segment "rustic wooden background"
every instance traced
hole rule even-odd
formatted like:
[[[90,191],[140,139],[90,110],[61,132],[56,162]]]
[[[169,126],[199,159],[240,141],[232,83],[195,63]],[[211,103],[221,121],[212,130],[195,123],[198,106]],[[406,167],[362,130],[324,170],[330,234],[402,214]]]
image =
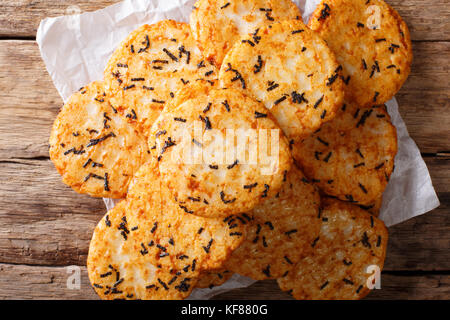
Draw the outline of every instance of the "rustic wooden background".
[[[0,6],[0,137],[0,220],[0,299],[29,299],[33,298],[52,299],[97,299],[94,291],[90,288],[85,265],[91,233],[105,210],[102,200],[76,194],[60,182],[60,178],[48,157],[48,139],[51,126],[62,103],[42,62],[35,39],[36,30],[41,19],[65,14],[68,6],[77,4],[83,11],[96,10],[119,1],[85,0],[2,0]],[[428,166],[441,203],[440,207],[432,212],[390,228],[390,242],[382,278],[382,289],[371,293],[368,299],[450,299],[450,114],[449,110],[450,18],[450,0],[387,0],[391,5],[398,10],[408,24],[412,34],[414,53],[414,62],[411,76],[397,96],[401,113]],[[234,290],[216,297],[222,299],[286,299],[290,297],[280,291],[274,281],[263,281],[245,289]],[[80,291],[66,289],[67,269],[69,265],[81,266],[82,283]]]

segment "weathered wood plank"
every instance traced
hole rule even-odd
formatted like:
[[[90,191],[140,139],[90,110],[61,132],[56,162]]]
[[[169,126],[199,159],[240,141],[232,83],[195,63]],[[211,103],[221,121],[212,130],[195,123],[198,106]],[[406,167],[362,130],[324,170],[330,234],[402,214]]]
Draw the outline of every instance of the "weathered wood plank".
[[[49,267],[16,265],[0,264],[0,299],[74,299],[85,300],[99,299],[92,288],[91,289],[85,266],[80,268],[80,289],[69,289],[66,283],[73,284],[68,277],[74,275],[73,271],[65,267]],[[382,289],[373,291],[367,299],[447,299],[450,293],[450,275],[443,275],[403,276],[387,274],[382,274],[381,283]],[[270,300],[293,299],[279,289],[275,281],[260,281],[247,288],[238,289],[213,297],[218,300],[233,299],[258,300]]]
[[[406,276],[387,274],[382,274],[381,281],[381,289],[372,291],[366,298],[372,300],[397,300],[406,299],[410,300],[417,299],[448,299],[450,292],[450,276],[446,275],[423,275],[419,276],[415,275]],[[245,299],[250,300],[287,300],[293,298],[289,295],[281,291],[275,281],[260,281],[247,288],[243,288],[224,293],[213,298],[223,300]]]
[[[71,289],[67,287],[68,278],[75,273],[64,267],[48,267],[36,266],[14,265],[0,264],[0,296],[0,300],[9,299],[53,299],[76,300],[88,300],[99,299],[91,285],[88,278],[86,267],[78,267],[80,271],[80,289]]]
[[[0,263],[54,265],[85,264],[89,242],[93,229],[106,210],[101,200],[78,194],[62,184],[58,174],[49,160],[22,160],[13,162],[1,162],[1,170],[5,183],[0,184],[0,223]],[[448,213],[450,209],[450,175],[449,160],[435,159],[427,159],[436,186],[440,191],[441,207],[433,212],[390,228],[390,240],[385,270],[450,270],[450,217]]]
[[[48,155],[47,143],[53,121],[62,103],[46,71],[38,51],[37,45],[30,41],[0,41],[0,97],[2,104],[0,111],[0,159],[43,157]],[[440,151],[450,151],[450,127],[445,124],[450,123],[450,90],[449,75],[450,43],[431,43],[414,43],[416,55],[412,74],[398,95],[401,112],[412,136],[418,144],[422,152],[433,153]]]
[[[120,0],[83,0],[79,1],[71,0],[62,0],[58,1],[40,0],[31,1],[25,0],[3,0],[0,6],[0,37],[34,37],[40,20],[46,17],[53,17],[73,13],[74,11],[71,6],[75,5],[79,8],[80,12],[93,11],[118,2]],[[387,0],[400,14],[407,23],[409,27],[414,40],[450,40],[449,32],[450,10],[446,0]]]

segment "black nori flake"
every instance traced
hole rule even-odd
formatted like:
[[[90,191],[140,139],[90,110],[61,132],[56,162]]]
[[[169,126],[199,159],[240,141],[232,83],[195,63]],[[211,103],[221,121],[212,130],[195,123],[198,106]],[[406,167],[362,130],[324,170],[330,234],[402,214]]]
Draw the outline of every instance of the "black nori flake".
[[[290,239],[290,235],[299,231],[297,229],[293,229],[291,230],[290,230],[286,232],[285,231],[285,235],[287,235]]]
[[[227,3],[221,7],[220,8],[220,9],[224,9],[228,7],[230,4],[229,2]]]
[[[362,62],[364,70],[367,70],[367,65],[365,60],[363,59],[362,58]]]
[[[235,75],[235,77],[231,79],[231,82],[234,82],[238,80],[240,81],[243,89],[246,89],[246,85],[245,81],[242,76],[240,72],[237,70],[232,68],[231,64],[229,62],[228,64],[228,68],[224,71],[227,72],[232,71]]]
[[[320,97],[314,105],[314,108],[317,109],[317,108],[323,100],[324,96],[323,94],[321,97],[321,99]]]
[[[270,229],[270,230],[274,230],[273,224],[269,221],[266,221],[264,224],[268,226]]]
[[[363,166],[365,166],[365,162],[363,162],[353,165],[353,168],[357,168]]]
[[[174,120],[177,121],[185,123],[187,120],[183,118],[179,117],[174,117]]]
[[[128,86],[127,86],[122,89],[125,91],[136,87],[135,84],[133,84]]]
[[[371,248],[371,244],[370,244],[368,236],[366,232],[365,233],[364,231],[363,236],[361,240],[361,243],[366,247]]]
[[[89,158],[82,167],[85,168],[92,162],[92,159]]]
[[[272,276],[270,274],[270,265],[267,265],[267,267],[263,269],[262,270],[263,273],[268,277]]]
[[[150,46],[150,41],[148,35],[146,35],[145,39],[146,40],[142,43],[145,44],[145,47],[139,49],[138,52],[139,53],[145,52]]]
[[[299,103],[299,104],[303,102],[308,103],[308,100],[304,97],[305,93],[306,92],[304,92],[300,94],[298,92],[294,91],[291,94],[292,99],[294,103]]]
[[[261,198],[266,198],[268,195],[268,193],[270,186],[266,184],[264,184],[264,186],[265,190],[263,192],[261,196]]]
[[[325,141],[319,137],[317,137],[317,139],[318,141],[326,146],[329,146],[329,143]]]
[[[285,95],[283,96],[274,102],[274,105],[277,105],[287,99],[287,98]]]
[[[241,43],[247,43],[253,47],[255,46],[255,43],[250,40],[246,39],[245,39],[241,41],[243,42]]]
[[[176,145],[175,142],[172,141],[171,137],[168,137],[168,140],[165,141],[163,147],[161,149],[161,153],[160,153],[161,155],[164,154],[167,149]]]
[[[330,17],[330,12],[331,10],[329,6],[327,5],[329,4],[324,3],[324,6],[322,10],[321,9],[321,14],[319,18],[318,17],[318,21],[326,19],[329,15]]]
[[[363,287],[361,284],[356,291],[356,293],[359,293]]]
[[[164,52],[168,55],[171,60],[172,58],[172,60],[177,62],[179,61],[177,57],[167,49],[165,48],[164,47],[163,52]]]
[[[105,220],[105,224],[107,227],[111,227],[111,221],[109,219],[109,215],[106,215]]]
[[[355,201],[352,195],[348,194],[344,196],[346,197],[344,198],[346,198],[348,202],[355,203],[358,201]]]
[[[254,74],[256,74],[261,71],[263,63],[261,56],[262,55],[258,55],[257,65],[256,63],[254,66]]]
[[[264,247],[268,247],[268,244],[267,244],[265,236],[262,237],[262,242]]]
[[[202,246],[202,247],[206,253],[210,253],[210,249],[213,242],[213,239],[211,239],[208,243],[208,245],[206,246]]]
[[[158,131],[155,135],[156,139],[157,138],[162,135],[166,134],[168,132],[165,130],[160,130],[162,131]]]
[[[236,165],[240,162],[236,159],[231,165],[227,166],[227,169],[231,169],[236,166]]]
[[[255,188],[258,184],[256,181],[255,183],[248,185],[244,185],[243,187],[244,189],[248,189],[250,193],[254,187]]]
[[[324,119],[326,115],[326,110],[327,109],[323,110],[323,113],[321,115],[321,119]]]
[[[252,37],[255,43],[258,44],[261,39],[261,37],[257,35],[259,31],[259,29],[260,28],[256,29],[254,33],[253,32]]]
[[[356,148],[356,153],[362,158],[364,159],[364,157],[359,148],[357,150]]]
[[[118,62],[117,67],[122,68],[128,68],[128,65],[126,64],[119,63]]]
[[[366,188],[364,187],[365,186],[360,183],[359,184],[359,185],[359,186],[362,191],[366,194],[368,193]]]
[[[255,111],[255,118],[266,118],[267,116],[267,114],[265,113],[261,113],[257,111]]]
[[[311,245],[311,247],[313,247],[314,248],[320,238],[319,235],[318,237],[314,239]]]
[[[214,170],[216,170],[220,167],[217,165],[209,165],[209,169],[210,168]]]
[[[223,102],[222,103],[225,107],[228,112],[230,112],[230,108],[229,104],[227,100],[226,100]]]
[[[159,278],[157,279],[159,283],[163,286],[165,290],[169,290],[169,289],[166,283]]]
[[[382,162],[384,163],[381,163],[374,168],[377,170],[381,169],[384,165],[386,163]]]
[[[190,286],[187,282],[190,281],[190,278],[185,278],[178,284],[180,285],[175,286],[175,290],[176,289],[181,292],[187,292],[189,290]]]
[[[269,87],[267,89],[268,92],[273,90],[279,87],[279,84],[278,84],[273,81],[269,81]]]
[[[328,162],[332,154],[332,152],[329,152],[325,158],[323,160],[324,162]]]
[[[100,138],[96,139],[90,139],[90,140],[89,144],[85,147],[90,147],[96,145],[101,142],[111,137],[116,137],[116,135],[112,132]]]
[[[353,281],[349,280],[345,278],[343,278],[343,282],[350,285],[354,285]]]
[[[156,231],[158,224],[159,223],[155,222],[151,230],[149,231],[152,233],[154,233]]]
[[[364,28],[365,26],[363,23],[359,22],[357,22],[357,27]]]
[[[195,212],[190,210],[185,206],[181,205],[179,205],[180,208],[184,210],[184,212],[189,213],[187,214],[192,214]]]
[[[199,117],[201,121],[203,121],[205,124],[205,130],[209,130],[212,129],[211,123],[209,119],[209,117],[205,116],[207,117],[203,117],[200,115]]]
[[[228,200],[225,199],[225,194],[222,190],[220,193],[220,197],[222,201],[224,204],[228,204],[232,203],[236,201],[236,198],[235,198]]]
[[[352,265],[352,262],[351,261],[347,261],[345,258],[343,261],[344,265],[348,266]]]
[[[140,250],[141,255],[143,255],[143,256],[149,253],[148,252],[148,251],[144,244],[145,243],[141,243],[142,250]]]
[[[305,29],[298,29],[300,30],[295,30],[290,33],[294,34],[297,34],[305,31],[303,30]]]
[[[378,38],[380,39],[375,39],[376,44],[377,43],[381,42],[385,42],[386,40],[386,38]]]
[[[153,87],[149,87],[144,85],[143,88],[143,89],[151,91],[155,90],[154,89]]]
[[[328,78],[328,80],[326,84],[327,86],[331,86],[335,81],[338,77],[339,75],[340,74],[336,73],[335,74]]]
[[[378,236],[377,238],[377,242],[376,246],[379,247],[380,247],[381,243],[381,236]]]
[[[109,271],[105,273],[100,275],[101,278],[104,278],[112,275],[112,273],[113,272]]]
[[[196,139],[192,139],[192,142],[196,145],[201,148],[203,147],[202,143],[198,142]]]
[[[329,283],[329,281],[327,281],[320,286],[320,290],[323,290]]]
[[[380,93],[376,91],[374,95],[373,102],[376,102],[379,94]]]

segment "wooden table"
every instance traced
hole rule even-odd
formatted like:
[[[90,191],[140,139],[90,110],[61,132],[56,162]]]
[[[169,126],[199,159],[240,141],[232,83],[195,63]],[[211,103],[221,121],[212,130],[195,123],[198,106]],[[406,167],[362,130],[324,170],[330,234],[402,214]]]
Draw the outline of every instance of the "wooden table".
[[[62,104],[40,57],[35,37],[39,21],[45,17],[63,15],[70,5],[78,5],[82,11],[97,10],[118,1],[94,0],[2,0],[0,6],[0,172],[2,182],[0,186],[0,299],[26,298],[61,299],[97,299],[94,291],[90,288],[85,266],[89,242],[93,229],[106,210],[102,200],[76,194],[62,183],[48,156],[48,139],[51,126]],[[428,166],[441,203],[440,207],[432,212],[390,228],[390,240],[385,267],[382,278],[382,289],[372,292],[368,299],[450,299],[450,114],[449,110],[450,16],[449,0],[388,0],[400,13],[409,25],[413,38],[414,60],[411,76],[397,96],[401,113]],[[290,297],[281,292],[274,281],[263,281],[245,289],[236,290],[220,295],[220,299],[286,299]],[[68,265],[81,266],[81,288],[77,290],[66,289]]]

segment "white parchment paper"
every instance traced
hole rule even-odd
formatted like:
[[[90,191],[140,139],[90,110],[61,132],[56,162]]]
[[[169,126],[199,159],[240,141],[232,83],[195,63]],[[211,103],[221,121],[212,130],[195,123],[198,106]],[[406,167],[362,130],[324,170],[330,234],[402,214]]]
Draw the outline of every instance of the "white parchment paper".
[[[93,81],[102,79],[103,71],[109,57],[117,46],[129,33],[143,24],[150,24],[165,19],[187,22],[195,0],[127,0],[98,11],[72,15],[80,9],[75,6],[68,7],[66,16],[45,19],[41,21],[37,34],[37,41],[43,60],[56,88],[64,101],[81,87]],[[380,216],[387,226],[391,226],[434,209],[440,205],[426,165],[415,142],[410,138],[405,124],[399,113],[396,98],[387,103],[388,111],[397,129],[399,148],[395,161],[395,170],[385,191]],[[228,282],[221,286],[210,289],[195,289],[189,299],[208,299],[215,295],[232,289],[249,286],[256,281],[235,274]],[[301,11],[306,22],[320,0],[295,0]],[[114,206],[115,200],[104,199],[108,210]]]

